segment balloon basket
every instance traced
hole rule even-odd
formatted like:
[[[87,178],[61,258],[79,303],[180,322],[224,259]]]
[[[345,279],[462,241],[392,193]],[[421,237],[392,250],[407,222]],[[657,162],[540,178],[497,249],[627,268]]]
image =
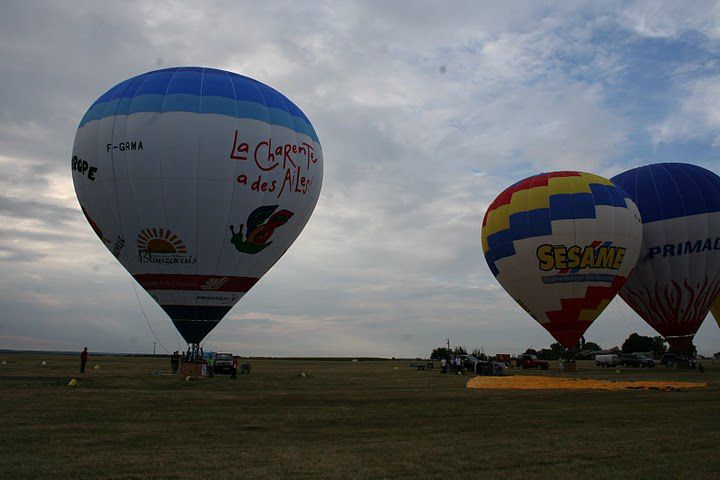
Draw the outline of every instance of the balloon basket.
[[[207,368],[207,364],[202,362],[183,362],[181,366],[180,372],[183,378],[190,377],[207,377],[208,373]]]

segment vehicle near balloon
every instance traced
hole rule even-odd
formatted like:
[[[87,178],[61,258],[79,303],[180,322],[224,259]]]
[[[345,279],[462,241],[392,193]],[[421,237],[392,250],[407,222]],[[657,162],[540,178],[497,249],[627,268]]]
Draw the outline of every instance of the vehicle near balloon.
[[[482,243],[486,261],[497,280],[517,303],[567,349],[575,347],[583,334],[625,283],[637,260],[642,232],[638,209],[625,192],[607,179],[590,173],[571,171],[538,174],[520,181],[504,190],[488,207],[482,225]]]
[[[693,338],[720,292],[720,177],[707,169],[694,165],[682,163],[661,163],[635,168],[613,177],[612,181],[625,190],[638,206],[643,221],[642,250],[634,272],[619,294],[627,304],[667,340],[673,352],[685,354],[691,346]]]
[[[319,196],[323,174],[323,157],[319,138],[305,114],[283,94],[254,79],[218,69],[198,67],[173,67],[145,73],[121,82],[98,98],[80,121],[73,148],[71,165],[76,194],[84,215],[104,245],[170,317],[179,332],[194,349],[228,312],[285,253],[309,220]]]
[[[661,365],[669,368],[673,368],[677,366],[680,362],[681,358],[678,354],[674,353],[666,353],[662,355],[660,361]]]
[[[233,360],[233,354],[225,352],[215,352],[213,359],[213,368],[215,373],[228,373],[232,370]]]
[[[545,370],[549,369],[549,364],[546,360],[538,359],[536,355],[530,354],[521,354],[516,357],[516,366],[521,369],[532,369]]]
[[[628,354],[623,354],[621,357],[621,361],[624,367],[654,367],[655,363],[653,359],[644,354],[640,353],[630,353]]]
[[[616,354],[599,354],[595,356],[595,365],[602,367],[615,367],[621,364],[620,356]]]

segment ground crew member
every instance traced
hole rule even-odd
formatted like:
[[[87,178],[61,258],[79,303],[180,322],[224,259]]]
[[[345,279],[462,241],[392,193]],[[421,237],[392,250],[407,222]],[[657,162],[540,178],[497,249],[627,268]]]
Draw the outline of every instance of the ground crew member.
[[[80,372],[83,373],[85,372],[85,369],[88,358],[88,354],[87,347],[85,347],[80,356],[81,359]]]
[[[232,380],[237,378],[238,358],[237,356],[233,356],[233,358],[231,370],[231,376]]]

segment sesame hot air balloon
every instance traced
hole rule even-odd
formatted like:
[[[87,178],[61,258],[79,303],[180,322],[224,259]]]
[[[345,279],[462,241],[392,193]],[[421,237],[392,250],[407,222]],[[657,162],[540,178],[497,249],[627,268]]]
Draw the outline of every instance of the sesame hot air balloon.
[[[310,218],[319,196],[323,174],[323,158],[318,136],[302,111],[281,93],[253,79],[222,70],[194,67],[175,67],[150,72],[129,79],[113,87],[93,103],[79,124],[72,153],[73,181],[80,206],[95,233],[117,259],[166,312],[186,341],[195,347],[213,329],[240,298],[271,268],[292,244]]]
[[[637,260],[642,232],[638,209],[625,192],[606,179],[591,173],[564,171],[545,173],[527,178],[504,190],[488,208],[483,221],[482,242],[486,260],[497,280],[514,299],[561,344],[567,348],[574,347],[588,327],[610,302],[625,283]]]
[[[694,165],[679,163],[663,163],[634,168],[611,179],[626,191],[637,204],[642,216],[643,226],[643,245],[635,272],[620,293],[621,297],[649,324],[666,338],[672,348],[681,352],[689,347],[695,334],[706,317],[712,303],[720,293],[720,177],[706,169]]]
[[[720,327],[720,297],[717,297],[713,303],[711,307],[711,312],[719,327]]]

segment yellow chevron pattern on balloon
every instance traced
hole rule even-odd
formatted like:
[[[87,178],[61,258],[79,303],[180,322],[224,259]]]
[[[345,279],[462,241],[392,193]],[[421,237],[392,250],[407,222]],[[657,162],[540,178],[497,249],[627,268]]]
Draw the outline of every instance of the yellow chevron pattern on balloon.
[[[571,171],[562,171],[541,174],[530,177],[514,184],[501,193],[488,208],[483,219],[482,234],[482,247],[494,274],[497,275],[494,261],[516,254],[512,243],[518,240],[552,234],[552,221],[587,218],[596,218],[596,206],[603,205],[621,208],[627,208],[625,201],[627,194],[607,179],[590,173]]]

